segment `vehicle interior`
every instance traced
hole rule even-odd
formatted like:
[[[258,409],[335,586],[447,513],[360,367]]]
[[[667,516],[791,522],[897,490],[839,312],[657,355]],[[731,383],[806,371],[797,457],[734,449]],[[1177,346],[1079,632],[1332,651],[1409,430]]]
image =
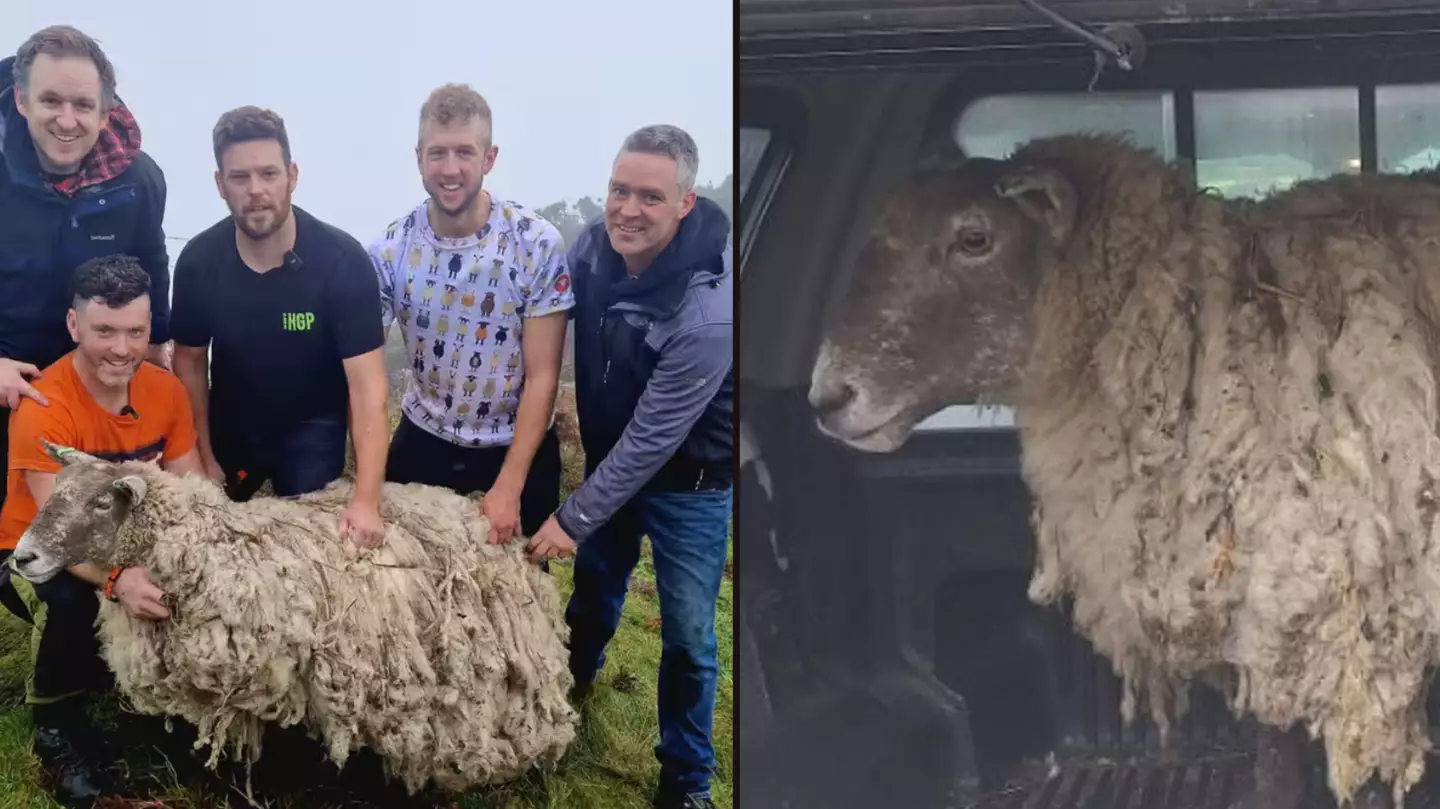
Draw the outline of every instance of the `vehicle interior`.
[[[959,402],[935,415],[895,454],[868,456],[821,436],[805,398],[823,326],[868,235],[878,195],[911,172],[969,156],[1002,157],[1029,138],[1071,131],[1117,131],[1193,169],[1197,183],[1230,197],[1256,196],[1301,180],[1344,172],[1407,172],[1440,164],[1440,4],[1391,0],[1223,0],[1180,2],[1109,0],[993,0],[945,3],[910,0],[740,0],[740,255],[742,475],[738,522],[741,617],[739,805],[750,807],[1228,807],[1251,790],[1254,726],[1232,718],[1217,694],[1197,686],[1186,723],[1162,748],[1153,724],[1121,721],[1119,682],[1059,609],[1035,606],[1025,596],[1033,561],[1029,494],[1020,476],[1019,446],[1007,407]],[[1313,806],[1333,805],[1317,770]]]

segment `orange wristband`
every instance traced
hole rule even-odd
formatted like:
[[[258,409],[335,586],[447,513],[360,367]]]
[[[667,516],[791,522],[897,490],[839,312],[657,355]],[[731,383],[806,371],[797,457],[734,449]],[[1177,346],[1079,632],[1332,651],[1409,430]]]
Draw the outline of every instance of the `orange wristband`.
[[[114,602],[118,602],[118,598],[114,593],[114,586],[119,576],[125,568],[125,566],[116,566],[108,575],[106,584],[104,588],[104,595],[107,600]]]

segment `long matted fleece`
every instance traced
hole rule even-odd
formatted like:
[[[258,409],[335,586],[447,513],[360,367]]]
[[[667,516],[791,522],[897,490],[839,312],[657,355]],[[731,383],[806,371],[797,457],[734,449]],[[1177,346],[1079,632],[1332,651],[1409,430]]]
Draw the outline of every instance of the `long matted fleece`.
[[[474,501],[431,486],[385,484],[382,513],[387,528],[385,546],[365,556],[334,534],[352,487],[345,481],[294,500],[266,498],[234,504],[209,482],[175,477],[151,465],[129,464],[148,480],[147,493],[119,530],[115,559],[146,564],[168,592],[172,619],[154,623],[132,618],[116,604],[104,602],[99,621],[104,655],[116,674],[120,689],[142,712],[179,715],[200,728],[200,742],[212,746],[211,765],[225,748],[246,762],[259,757],[262,722],[303,723],[321,738],[338,764],[362,744],[378,752],[390,774],[417,791],[429,781],[451,790],[514,779],[539,762],[559,759],[573,739],[578,716],[567,700],[570,685],[561,602],[553,580],[523,558],[523,544],[491,545]]]
[[[1245,207],[1189,191],[1181,175],[1152,155],[1106,138],[1067,137],[1033,142],[1015,157],[1063,166],[1082,191],[1079,231],[1067,257],[1047,256],[1035,321],[1037,333],[1017,417],[1023,440],[1025,474],[1035,496],[1038,561],[1030,595],[1041,603],[1072,600],[1075,623],[1124,678],[1126,718],[1144,704],[1162,728],[1183,713],[1188,681],[1217,674],[1235,709],[1282,728],[1299,721],[1325,743],[1332,791],[1346,800],[1375,772],[1402,793],[1421,779],[1428,743],[1425,718],[1426,668],[1436,662],[1440,624],[1440,541],[1436,521],[1440,469],[1436,377],[1440,356],[1440,186],[1433,177],[1340,177],[1304,185]]]

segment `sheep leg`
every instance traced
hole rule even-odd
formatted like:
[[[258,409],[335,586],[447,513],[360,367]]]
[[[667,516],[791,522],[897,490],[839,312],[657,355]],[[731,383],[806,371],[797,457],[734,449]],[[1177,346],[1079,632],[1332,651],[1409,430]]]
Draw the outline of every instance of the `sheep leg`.
[[[1304,791],[1303,768],[1303,746],[1299,744],[1294,731],[1262,725],[1258,733],[1254,771],[1254,788],[1247,809],[1300,809]]]

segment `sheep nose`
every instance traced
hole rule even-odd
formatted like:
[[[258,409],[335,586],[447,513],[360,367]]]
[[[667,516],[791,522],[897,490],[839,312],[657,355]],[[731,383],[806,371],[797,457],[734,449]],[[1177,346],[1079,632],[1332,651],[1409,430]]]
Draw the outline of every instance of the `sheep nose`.
[[[813,388],[809,397],[810,403],[817,413],[823,416],[832,414],[850,404],[856,397],[857,391],[850,383],[841,381],[818,385]]]
[[[18,567],[32,563],[38,559],[38,554],[32,551],[21,551],[13,554],[12,559],[12,564]]]

